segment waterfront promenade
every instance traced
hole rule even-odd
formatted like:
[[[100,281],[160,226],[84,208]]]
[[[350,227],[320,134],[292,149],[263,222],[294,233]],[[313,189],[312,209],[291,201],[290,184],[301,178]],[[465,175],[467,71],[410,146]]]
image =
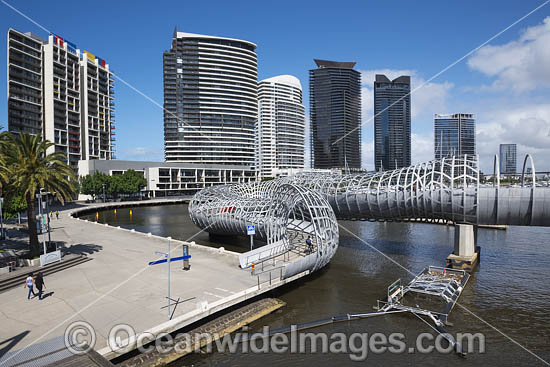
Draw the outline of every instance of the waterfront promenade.
[[[191,270],[187,271],[182,270],[182,262],[173,262],[171,268],[171,297],[185,301],[177,306],[172,321],[168,320],[167,304],[167,264],[148,266],[148,262],[159,258],[154,251],[167,252],[167,239],[72,218],[68,215],[71,210],[61,212],[59,220],[52,220],[52,240],[65,242],[65,252],[88,254],[93,260],[51,275],[45,278],[47,297],[41,301],[36,298],[27,301],[27,290],[21,286],[0,294],[0,341],[4,341],[3,346],[11,343],[10,351],[61,335],[73,321],[86,321],[94,327],[97,337],[97,341],[94,349],[109,359],[115,356],[107,346],[107,338],[112,327],[120,323],[131,325],[137,333],[148,331],[155,333],[176,330],[213,313],[289,282],[307,274],[303,273],[288,279],[280,280],[277,265],[260,275],[251,276],[250,271],[239,268],[238,254],[198,245],[190,244]],[[174,249],[183,242],[172,241],[172,256],[181,256],[182,248]]]

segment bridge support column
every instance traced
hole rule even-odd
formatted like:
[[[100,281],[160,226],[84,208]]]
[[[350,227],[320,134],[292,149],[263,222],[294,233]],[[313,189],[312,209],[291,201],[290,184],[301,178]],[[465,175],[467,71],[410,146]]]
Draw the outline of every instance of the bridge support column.
[[[462,269],[471,272],[475,267],[479,261],[479,248],[477,245],[477,226],[466,224],[455,224],[454,243],[454,252],[447,257],[446,262],[446,267],[456,269]]]

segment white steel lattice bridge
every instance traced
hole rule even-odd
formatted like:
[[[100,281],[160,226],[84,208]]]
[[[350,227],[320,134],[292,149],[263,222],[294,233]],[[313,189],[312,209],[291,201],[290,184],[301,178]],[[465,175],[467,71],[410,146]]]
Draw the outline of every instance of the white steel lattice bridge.
[[[489,185],[481,185],[477,155],[446,158],[395,170],[371,173],[345,174],[302,174],[261,183],[240,184],[209,187],[196,194],[191,201],[189,208],[190,215],[195,224],[211,233],[231,235],[247,235],[247,224],[256,224],[257,234],[267,245],[241,255],[241,267],[280,257],[290,259],[290,254],[294,255],[284,268],[285,277],[291,276],[307,269],[314,271],[326,265],[334,254],[338,245],[338,228],[337,219],[383,221],[405,221],[410,219],[427,221],[442,220],[457,223],[550,226],[550,188],[537,185],[534,165],[530,156],[525,156],[520,187],[500,186],[498,167],[498,158],[495,156],[495,182]],[[526,184],[525,170],[528,159],[531,167],[530,182]],[[312,240],[313,247],[305,247],[305,239],[309,236]]]

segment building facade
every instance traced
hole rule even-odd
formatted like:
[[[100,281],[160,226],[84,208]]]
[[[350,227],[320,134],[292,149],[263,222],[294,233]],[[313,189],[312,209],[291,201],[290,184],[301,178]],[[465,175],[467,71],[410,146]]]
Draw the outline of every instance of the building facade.
[[[180,162],[207,164],[255,166],[255,140],[254,131],[257,115],[257,64],[256,45],[251,42],[235,39],[179,32],[175,29],[171,49],[163,53],[165,161]]]
[[[356,62],[340,62],[321,60],[314,60],[318,68],[309,71],[310,94],[311,163],[312,167],[321,169],[340,168],[361,168],[361,91],[360,87],[361,79],[360,73],[353,69]]]
[[[270,177],[277,177],[292,169],[303,169],[305,165],[305,108],[302,102],[302,89],[300,81],[294,76],[282,75],[259,81],[258,94],[258,119],[256,135],[257,143],[257,169],[259,178]]]
[[[500,174],[515,174],[517,171],[517,144],[500,144],[499,149]]]
[[[243,166],[194,164],[175,162],[158,162],[111,160],[81,160],[78,164],[78,176],[92,175],[97,172],[113,175],[122,174],[126,171],[131,169],[143,174],[147,182],[147,186],[143,190],[148,197],[184,196],[190,196],[203,189],[214,185],[236,183],[247,183],[255,180],[255,172],[252,167],[244,168]]]
[[[56,35],[49,35],[47,40],[33,34],[10,29],[8,33],[8,130],[12,132],[26,132],[39,135],[56,144],[49,149],[48,153],[56,151],[66,154],[68,164],[76,170],[80,159],[114,159],[114,80],[108,64],[87,51],[82,52],[72,43]]]
[[[456,113],[454,114],[434,114],[434,153],[435,159],[447,158],[452,156],[465,155],[476,155],[475,124],[475,115],[467,113]]]
[[[375,167],[376,171],[383,170],[390,170],[411,166],[411,109],[410,86],[410,76],[401,76],[393,80],[391,80],[384,75],[379,74],[375,76],[374,87],[374,129],[375,143],[374,151]]]

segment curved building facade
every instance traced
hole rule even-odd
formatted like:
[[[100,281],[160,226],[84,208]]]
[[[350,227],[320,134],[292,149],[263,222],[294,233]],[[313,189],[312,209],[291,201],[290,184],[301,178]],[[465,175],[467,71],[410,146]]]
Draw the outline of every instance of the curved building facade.
[[[179,32],[175,29],[171,49],[163,53],[165,160],[170,161],[210,164],[254,166],[255,157],[255,146],[254,129],[257,113],[257,64],[256,45],[247,41],[235,39]]]
[[[305,168],[305,108],[302,102],[302,87],[300,82],[296,77],[289,75],[282,75],[259,81],[258,96],[258,110],[257,143],[258,155],[257,168],[260,177],[275,177],[281,174],[282,170],[301,169]]]

